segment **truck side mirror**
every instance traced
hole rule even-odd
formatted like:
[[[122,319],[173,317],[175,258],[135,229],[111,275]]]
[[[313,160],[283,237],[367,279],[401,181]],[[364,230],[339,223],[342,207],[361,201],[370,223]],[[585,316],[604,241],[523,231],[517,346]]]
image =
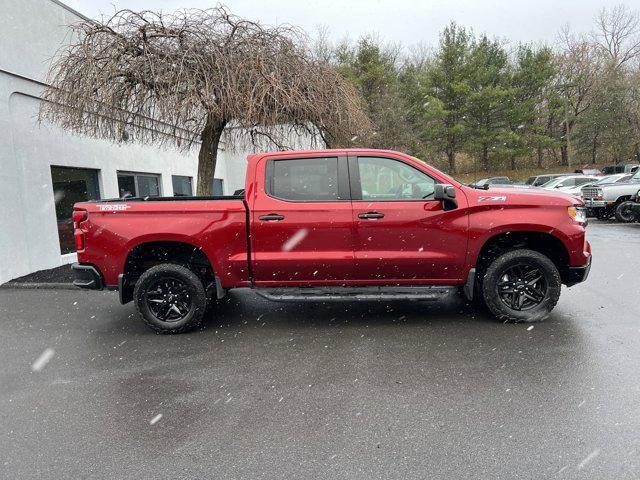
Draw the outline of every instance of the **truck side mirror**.
[[[435,184],[434,195],[434,199],[442,201],[444,211],[451,210],[457,208],[458,205],[456,199],[455,200],[456,195],[454,186],[450,184]]]

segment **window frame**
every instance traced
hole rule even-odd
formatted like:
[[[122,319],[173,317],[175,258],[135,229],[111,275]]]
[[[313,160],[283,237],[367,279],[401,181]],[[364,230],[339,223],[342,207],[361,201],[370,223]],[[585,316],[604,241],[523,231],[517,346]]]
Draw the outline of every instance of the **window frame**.
[[[158,196],[149,196],[149,198],[158,198],[163,196],[162,181],[162,175],[160,174],[144,172],[124,171],[116,170],[116,178],[118,185],[118,193],[120,193],[120,189],[118,180],[120,176],[133,176],[135,188],[136,192],[133,198],[141,198],[139,192],[138,176],[150,177],[156,177],[158,181]]]
[[[101,169],[89,167],[80,167],[64,165],[50,164],[49,169],[51,180],[54,208],[54,216],[56,223],[56,237],[57,237],[61,256],[76,254],[75,241],[73,234],[73,226],[71,229],[71,234],[70,243],[75,246],[68,252],[63,251],[63,243],[60,234],[58,212],[58,206],[55,201],[55,195],[56,191],[55,187],[56,183],[54,176],[54,170],[79,171],[85,173],[89,173],[94,176],[95,186],[97,197],[92,199],[87,190],[87,198],[81,201],[92,202],[100,201],[103,197],[103,189],[101,183]],[[64,218],[63,222],[71,220],[71,225],[73,225],[72,208],[70,209],[68,218]]]
[[[311,157],[289,157],[268,159],[265,168],[265,192],[268,197],[281,201],[291,203],[327,203],[346,202],[351,201],[349,182],[349,173],[347,163],[347,157],[340,155],[329,156],[325,155],[320,155]],[[336,159],[337,163],[337,188],[338,198],[330,200],[326,199],[316,200],[296,200],[283,198],[278,196],[273,193],[273,183],[275,171],[275,162],[282,161],[296,161],[321,160],[323,159]]]
[[[433,180],[434,185],[442,182],[415,166],[401,159],[388,156],[378,155],[353,155],[348,157],[349,176],[350,180],[351,198],[353,202],[381,203],[388,202],[423,202],[421,203],[436,201],[435,198],[411,199],[385,199],[375,200],[362,198],[362,188],[360,180],[359,161],[360,158],[377,158],[399,162],[415,170]]]

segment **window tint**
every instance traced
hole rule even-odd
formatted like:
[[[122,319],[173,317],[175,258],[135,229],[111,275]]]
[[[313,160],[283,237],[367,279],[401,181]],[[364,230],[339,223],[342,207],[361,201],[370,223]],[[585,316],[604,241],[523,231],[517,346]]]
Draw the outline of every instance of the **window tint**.
[[[173,175],[172,180],[173,192],[174,196],[190,196],[193,194],[192,185],[192,177],[186,176],[177,176]]]
[[[312,159],[278,160],[272,161],[270,194],[281,199],[296,201],[330,201],[338,199],[338,184],[337,180],[338,158],[314,158]]]
[[[566,187],[575,186],[576,184],[576,183],[575,179],[566,179],[558,183],[557,187]]]
[[[224,195],[223,190],[223,180],[214,178],[213,180],[212,187],[212,194],[215,196],[222,196]]]
[[[155,174],[143,174],[132,172],[117,172],[119,192],[120,198],[124,198],[128,196],[140,197],[144,197],[148,196],[152,197],[161,195],[160,186],[160,176]]]
[[[385,158],[367,157],[359,157],[358,162],[362,195],[362,200],[390,201],[427,199],[433,197],[435,180],[411,166],[399,161]]]
[[[593,179],[589,178],[580,178],[575,180],[576,185],[578,186],[593,182]]]

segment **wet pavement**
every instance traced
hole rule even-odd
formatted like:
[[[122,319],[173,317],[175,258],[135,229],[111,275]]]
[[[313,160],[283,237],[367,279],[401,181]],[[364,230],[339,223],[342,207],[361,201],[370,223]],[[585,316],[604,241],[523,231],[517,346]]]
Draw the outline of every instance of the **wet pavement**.
[[[116,293],[0,289],[0,478],[270,478],[445,479],[640,478],[640,226],[596,223],[588,227],[595,260],[588,282],[563,291],[559,305],[544,323],[504,325],[466,305],[461,299],[439,304],[402,302],[388,303],[281,304],[268,302],[246,291],[228,296],[204,330],[180,336],[158,336],[138,321],[133,305],[119,306]]]

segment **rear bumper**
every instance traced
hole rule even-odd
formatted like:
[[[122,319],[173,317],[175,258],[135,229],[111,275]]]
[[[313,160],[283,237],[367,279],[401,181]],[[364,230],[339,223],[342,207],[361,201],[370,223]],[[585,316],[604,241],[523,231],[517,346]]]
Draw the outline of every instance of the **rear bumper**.
[[[78,287],[85,289],[100,290],[104,288],[102,277],[95,267],[88,265],[83,265],[75,262],[71,267],[74,273],[74,279],[73,284]]]
[[[592,256],[589,256],[587,264],[583,266],[574,267],[570,267],[566,281],[567,288],[574,285],[585,281],[589,275],[592,262]]]

